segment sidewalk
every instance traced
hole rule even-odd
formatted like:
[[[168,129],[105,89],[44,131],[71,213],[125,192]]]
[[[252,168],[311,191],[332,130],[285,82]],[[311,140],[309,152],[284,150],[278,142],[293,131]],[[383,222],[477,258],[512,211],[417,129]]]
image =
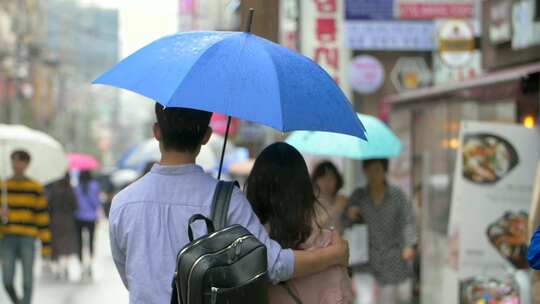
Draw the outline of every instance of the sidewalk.
[[[128,294],[118,275],[110,252],[107,222],[103,221],[96,227],[96,241],[95,274],[93,282],[62,282],[54,280],[47,275],[41,274],[41,261],[36,261],[33,303],[44,304],[93,304],[97,303],[102,304],[128,304]],[[0,303],[10,303],[2,286],[0,289]],[[18,287],[20,289],[21,279],[20,275],[16,278]]]

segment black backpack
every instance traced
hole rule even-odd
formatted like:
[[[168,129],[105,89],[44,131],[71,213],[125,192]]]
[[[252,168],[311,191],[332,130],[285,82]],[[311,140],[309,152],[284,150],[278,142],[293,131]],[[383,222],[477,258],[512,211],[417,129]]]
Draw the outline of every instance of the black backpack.
[[[219,181],[216,188],[213,199],[211,220],[200,214],[195,214],[190,218],[188,228],[189,243],[177,255],[176,269],[172,284],[173,289],[171,303],[178,304],[264,303],[268,303],[267,253],[265,246],[245,228],[239,225],[234,225],[226,227],[229,204],[235,183]],[[194,240],[191,224],[199,219],[206,223],[208,234]]]

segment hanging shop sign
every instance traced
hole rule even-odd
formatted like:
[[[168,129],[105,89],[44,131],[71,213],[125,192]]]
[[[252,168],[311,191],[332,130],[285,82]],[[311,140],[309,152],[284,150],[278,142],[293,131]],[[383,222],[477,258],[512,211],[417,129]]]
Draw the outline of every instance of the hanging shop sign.
[[[525,49],[532,46],[540,44],[540,22],[537,22],[535,18],[536,4],[534,0],[524,0],[514,4],[512,11],[512,22],[514,31],[512,38],[512,48],[517,50],[520,49]]]
[[[489,37],[492,44],[499,44],[503,43],[510,42],[512,37],[512,0],[493,0],[491,4],[490,11]]]
[[[349,85],[357,92],[363,94],[369,94],[378,90],[384,82],[384,69],[382,64],[375,57],[368,55],[362,55],[354,58],[349,66]]]
[[[381,50],[404,51],[408,50],[413,51],[431,51],[437,48],[433,38],[435,34],[435,24],[431,21],[347,21],[345,26],[347,47],[356,50]]]
[[[376,20],[393,19],[394,13],[394,0],[379,0],[375,1],[371,0],[345,0],[345,15],[347,20],[361,20],[363,19]]]
[[[333,0],[306,0],[301,2],[301,52],[306,56],[311,58],[331,75],[331,76],[340,86],[346,95],[349,93],[348,84],[346,80],[347,75],[345,67],[348,65],[350,54],[349,50],[343,48],[343,18],[344,14],[343,1]]]
[[[438,30],[438,40],[439,54],[445,63],[453,67],[465,65],[471,58],[475,49],[475,36],[473,28],[471,24],[464,20],[449,20],[442,22]]]
[[[280,22],[279,23],[279,40],[280,44],[290,49],[294,50],[298,49],[298,8],[298,4],[296,0],[280,0],[279,5]]]
[[[449,64],[445,63],[439,54],[433,54],[433,81],[435,85],[437,85],[454,82],[459,82],[474,78],[483,75],[482,62],[482,56],[481,51],[475,50],[472,55],[470,59],[465,64],[456,67],[448,65]]]
[[[390,77],[393,84],[397,91],[401,92],[426,87],[430,85],[432,77],[431,72],[424,58],[420,57],[403,57],[399,58],[391,72]]]

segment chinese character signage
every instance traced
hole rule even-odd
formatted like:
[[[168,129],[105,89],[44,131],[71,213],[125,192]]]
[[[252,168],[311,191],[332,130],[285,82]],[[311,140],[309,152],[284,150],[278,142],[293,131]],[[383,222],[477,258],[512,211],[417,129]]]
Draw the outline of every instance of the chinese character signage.
[[[311,58],[324,69],[338,83],[345,94],[349,93],[346,79],[346,69],[349,59],[349,51],[343,48],[343,17],[344,13],[343,0],[307,0],[301,2],[301,35],[301,50],[304,55]]]

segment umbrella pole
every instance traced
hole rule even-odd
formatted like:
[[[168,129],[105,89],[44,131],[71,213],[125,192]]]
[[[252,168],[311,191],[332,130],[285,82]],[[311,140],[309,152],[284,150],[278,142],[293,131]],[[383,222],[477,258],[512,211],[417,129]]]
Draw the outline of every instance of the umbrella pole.
[[[220,181],[222,172],[224,159],[226,151],[226,147],[228,139],[229,131],[231,123],[231,116],[228,116],[227,123],[224,140],[220,162],[218,174],[218,181],[219,179]]]
[[[220,181],[223,168],[223,164],[226,150],[226,146],[228,138],[230,126],[231,124],[231,116],[229,115],[228,117],[223,146],[220,162],[218,173],[218,181],[219,179]],[[251,8],[250,7],[248,18],[246,24],[246,31],[244,32],[250,33],[251,31],[252,22],[255,9]]]

